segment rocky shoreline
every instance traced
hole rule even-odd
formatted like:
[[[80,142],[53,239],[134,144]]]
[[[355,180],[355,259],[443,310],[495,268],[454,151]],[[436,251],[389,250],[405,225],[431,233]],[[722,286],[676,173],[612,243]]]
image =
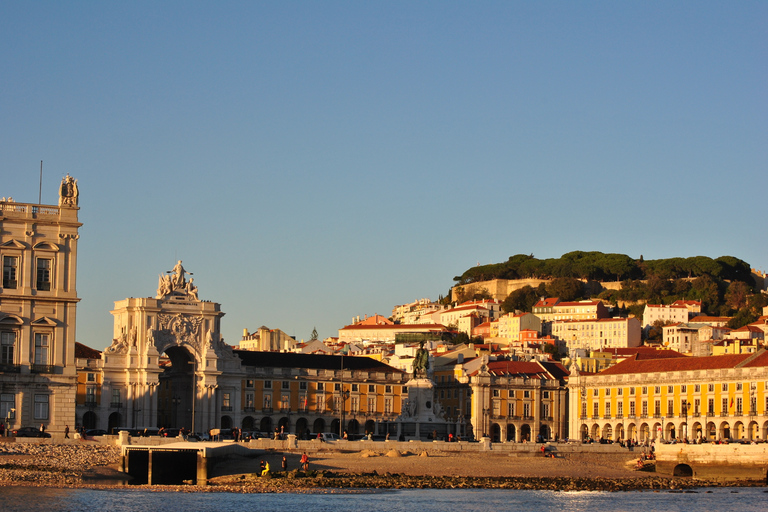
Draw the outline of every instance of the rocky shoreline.
[[[696,492],[692,489],[722,486],[764,486],[763,481],[721,481],[663,477],[648,473],[620,477],[544,476],[455,476],[371,471],[367,472],[335,470],[299,471],[276,472],[262,478],[257,472],[246,471],[210,478],[208,486],[128,486],[125,475],[117,471],[120,456],[118,447],[94,443],[60,445],[40,444],[2,443],[0,447],[0,486],[36,486],[70,488],[102,488],[109,486],[156,491],[262,493],[301,492],[310,493],[365,492],[373,490],[406,489],[488,489],[621,492],[643,490],[685,492]],[[345,459],[339,456],[341,466]]]

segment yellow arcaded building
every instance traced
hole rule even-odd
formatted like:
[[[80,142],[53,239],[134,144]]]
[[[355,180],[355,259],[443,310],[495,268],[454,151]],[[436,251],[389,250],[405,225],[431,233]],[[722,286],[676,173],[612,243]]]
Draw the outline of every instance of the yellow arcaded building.
[[[765,440],[768,436],[768,352],[762,350],[753,354],[737,354],[701,357],[681,357],[657,359],[630,358],[597,374],[582,373],[574,367],[569,382],[569,435],[573,440],[586,438],[646,442],[660,439],[669,440],[711,441],[724,440]]]

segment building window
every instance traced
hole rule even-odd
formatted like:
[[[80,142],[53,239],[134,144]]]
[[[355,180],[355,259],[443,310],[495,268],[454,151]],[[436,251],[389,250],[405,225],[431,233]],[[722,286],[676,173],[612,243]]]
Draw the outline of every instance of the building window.
[[[593,417],[595,417],[596,418],[599,414],[599,404],[596,402],[594,402],[593,405]]]
[[[635,406],[635,402],[633,401],[631,401],[629,405],[630,405],[630,417],[632,417],[634,418],[636,413]]]
[[[48,420],[49,416],[49,395],[41,394],[35,394],[34,397],[34,420]]]
[[[642,387],[642,393],[643,395],[647,395],[648,391],[648,388],[646,387]]]
[[[610,418],[611,416],[611,404],[610,402],[606,402],[605,405],[605,414],[606,418]]]
[[[713,391],[714,393],[714,388],[715,388],[714,384],[708,384],[708,392],[712,393]]]
[[[303,394],[299,396],[299,408],[300,412],[308,412],[308,398],[306,394]]]
[[[623,394],[623,388],[618,388],[617,390],[617,394],[618,396],[622,396]]]
[[[738,397],[737,399],[736,397],[736,414],[740,416],[743,412],[743,399],[742,397]]]
[[[252,392],[246,392],[245,395],[245,408],[250,410],[254,409],[255,405],[254,400],[254,393]]]
[[[392,386],[390,385],[386,385],[385,388],[385,393],[392,393]]]
[[[708,401],[708,415],[714,415],[715,413],[714,400],[713,398],[709,398]]]
[[[524,393],[524,398],[530,398],[530,392],[529,390],[525,390]],[[595,391],[597,391],[596,389]]]
[[[728,390],[728,385],[727,383],[723,383],[721,387],[721,390],[727,392]]]
[[[119,406],[121,403],[121,396],[120,389],[112,389],[111,405],[114,406]]]
[[[271,395],[265,395],[263,399],[263,409],[267,411],[271,411],[272,407],[272,399]]]
[[[283,390],[287,390],[290,389],[290,381],[282,381],[282,388]]]
[[[226,410],[230,410],[231,408],[231,397],[230,393],[223,393],[222,396],[222,405]]]
[[[40,365],[47,365],[49,360],[49,335],[45,333],[35,333],[35,364]]]
[[[334,391],[338,392],[341,391],[341,384],[339,383],[335,383],[334,386]]]
[[[351,401],[350,410],[353,413],[357,413],[359,410],[359,397],[355,396],[351,397]]]
[[[687,385],[681,385],[680,388],[681,393],[687,393]]]
[[[655,400],[654,407],[654,415],[656,416],[660,416],[661,414],[661,409],[660,400]]]
[[[543,394],[543,398],[546,399],[550,398],[550,392],[548,391],[544,391]]]
[[[728,414],[728,398],[722,398],[721,411],[721,415],[725,416],[726,415]]]
[[[372,413],[376,412],[376,399],[374,398],[368,398],[367,403],[367,412]]]
[[[318,383],[317,384],[317,391],[322,392],[324,391],[324,383],[320,382]]]
[[[508,416],[513,417],[515,416],[515,404],[513,403],[508,403]]]
[[[642,403],[642,411],[641,413],[643,417],[647,417],[648,413],[648,405],[647,401],[644,400]]]
[[[245,383],[245,388],[248,389],[253,389],[254,387],[254,380],[246,380]]]
[[[0,394],[0,421],[4,421],[8,418],[14,418],[13,414],[11,413],[11,409],[15,409],[15,394]],[[10,427],[6,424],[6,428]]]
[[[368,388],[368,392],[371,393],[375,393],[376,391],[376,386],[374,385],[369,385]]]
[[[660,386],[656,386],[655,389],[655,394],[660,394],[661,392],[661,388]]]
[[[634,395],[635,393],[635,387],[630,387],[630,395]]]
[[[357,384],[352,384],[351,387],[351,391],[354,392],[358,392],[359,390],[359,385]]]
[[[525,418],[529,418],[531,416],[530,411],[530,404],[526,404],[528,403],[524,404],[523,405],[523,415]]]
[[[385,399],[384,408],[384,413],[387,414],[391,414],[392,412],[392,398],[387,398]]]
[[[87,382],[94,382],[96,381],[96,377],[95,373],[87,373]]]
[[[282,394],[281,396],[281,400],[280,407],[282,412],[286,412],[290,411],[290,395],[288,394]]]
[[[16,289],[18,285],[17,279],[18,257],[10,256],[3,256],[3,288],[10,289]]]
[[[5,331],[0,333],[0,364],[14,364],[14,356],[16,337],[16,333],[11,331]]]
[[[497,389],[493,389],[492,391],[492,395],[494,398],[498,398],[500,395],[500,391]]]
[[[743,389],[743,384],[741,383],[737,383],[736,386],[736,391],[742,391]]]
[[[674,416],[674,402],[673,398],[668,400],[667,411],[667,416],[670,417]]]
[[[324,395],[316,395],[316,405],[315,403],[316,412],[321,413],[325,411],[325,399]]]
[[[52,260],[45,258],[37,258],[36,289],[42,291],[50,291],[52,286],[51,275],[51,270]]]
[[[95,406],[96,400],[96,388],[93,386],[89,386],[86,388],[86,392],[85,403],[88,404],[94,404]]]
[[[697,383],[694,387],[694,392],[699,393],[701,390],[701,386],[698,384]]]
[[[271,389],[272,387],[272,381],[266,380],[268,381],[264,381],[264,388],[267,389]]]
[[[617,417],[619,418],[623,418],[623,402],[619,401],[617,404]]]

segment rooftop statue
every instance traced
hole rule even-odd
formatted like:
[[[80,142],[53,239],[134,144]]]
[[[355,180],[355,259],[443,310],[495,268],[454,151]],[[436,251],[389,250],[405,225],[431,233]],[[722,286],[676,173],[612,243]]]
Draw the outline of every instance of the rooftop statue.
[[[68,174],[62,179],[59,191],[59,206],[77,207],[79,203],[79,192],[77,182],[78,181]]]

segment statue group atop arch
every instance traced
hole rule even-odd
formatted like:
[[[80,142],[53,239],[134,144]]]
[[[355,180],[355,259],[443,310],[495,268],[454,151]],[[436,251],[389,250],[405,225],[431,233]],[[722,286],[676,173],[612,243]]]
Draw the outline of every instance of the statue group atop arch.
[[[185,270],[182,264],[182,260],[179,260],[172,270],[168,271],[164,274],[160,274],[156,299],[163,299],[170,296],[185,296],[191,301],[199,302],[197,286],[193,284],[194,279],[190,278],[187,282],[185,274],[193,275],[192,273]]]

